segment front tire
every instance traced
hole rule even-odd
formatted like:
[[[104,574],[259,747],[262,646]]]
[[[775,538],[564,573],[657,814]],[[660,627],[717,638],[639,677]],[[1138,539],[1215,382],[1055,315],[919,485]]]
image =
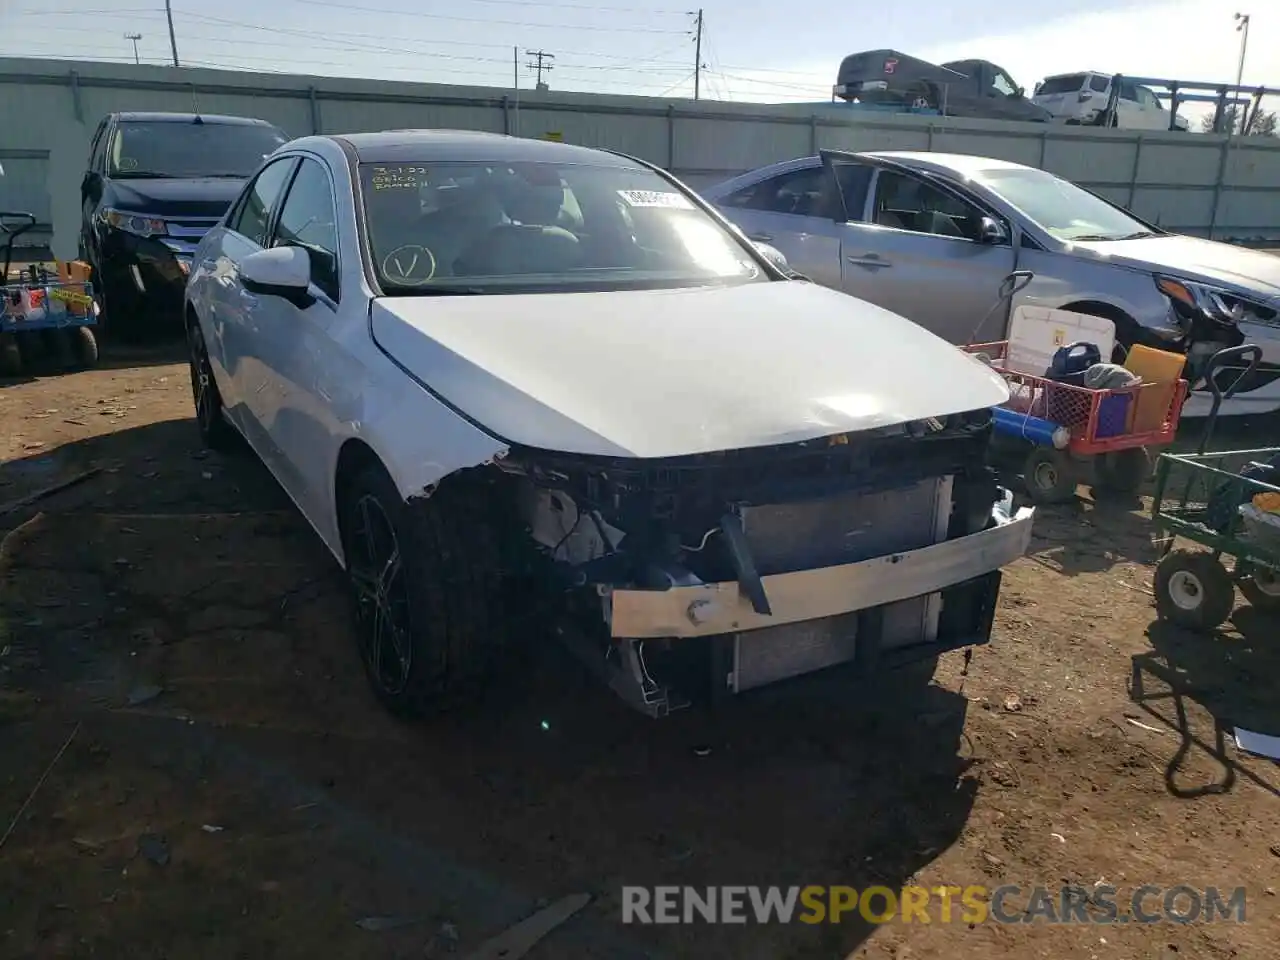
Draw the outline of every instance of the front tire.
[[[202,441],[207,448],[217,451],[224,451],[233,447],[236,438],[235,431],[225,419],[223,402],[214,377],[205,342],[198,321],[192,319],[188,326],[189,369],[197,424]]]
[[[1206,551],[1176,549],[1167,554],[1157,566],[1153,583],[1157,612],[1161,618],[1194,631],[1209,632],[1227,620],[1233,609],[1235,600],[1234,583],[1221,561]]]
[[[1062,504],[1072,501],[1077,494],[1078,478],[1076,464],[1066,451],[1045,447],[1034,447],[1028,455],[1023,466],[1024,483],[1029,497],[1034,503],[1044,505]]]
[[[475,699],[496,672],[510,644],[502,549],[489,496],[469,486],[440,488],[428,498],[406,503],[382,465],[374,463],[361,470],[345,488],[340,505],[342,537],[360,653],[368,680],[378,700],[393,714],[407,720],[437,714]]]

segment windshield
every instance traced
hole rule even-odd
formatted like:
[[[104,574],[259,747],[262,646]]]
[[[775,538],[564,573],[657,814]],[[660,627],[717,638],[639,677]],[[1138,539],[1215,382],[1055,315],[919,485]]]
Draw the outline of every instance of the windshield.
[[[1069,241],[1130,239],[1154,234],[1148,227],[1125,212],[1074,184],[1041,170],[1023,169],[982,170],[977,179],[1032,221],[1058,240]]]
[[[1067,75],[1069,76],[1051,77],[1044,80],[1039,89],[1037,95],[1048,95],[1068,93],[1078,91],[1084,86],[1085,75]]]
[[[172,178],[231,177],[248,178],[266,157],[289,138],[278,128],[264,125],[205,122],[124,121],[116,128],[109,152],[109,174],[114,177],[168,177]]]
[[[641,168],[536,162],[500,163],[426,162],[361,165],[366,227],[380,284],[390,292],[424,294],[613,290],[747,282],[766,277],[747,247],[657,173]]]

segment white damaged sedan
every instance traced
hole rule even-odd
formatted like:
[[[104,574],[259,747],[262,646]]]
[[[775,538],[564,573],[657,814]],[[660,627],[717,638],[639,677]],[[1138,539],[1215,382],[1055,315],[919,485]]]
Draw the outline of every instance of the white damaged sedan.
[[[1027,549],[1032,511],[1017,512],[985,464],[991,408],[1008,398],[1002,378],[903,317],[791,276],[677,180],[638,159],[574,146],[469,132],[406,131],[296,139],[270,156],[196,253],[185,302],[198,428],[211,448],[241,436],[264,462],[348,574],[365,672],[381,701],[396,713],[423,714],[465,698],[533,636],[532,623],[550,623],[632,705],[656,717],[699,698],[713,699],[841,663],[855,674],[989,640],[1001,569]]]

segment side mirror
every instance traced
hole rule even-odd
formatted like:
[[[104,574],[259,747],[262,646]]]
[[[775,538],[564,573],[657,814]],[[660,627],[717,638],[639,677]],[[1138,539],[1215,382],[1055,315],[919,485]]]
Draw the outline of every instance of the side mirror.
[[[1043,85],[1043,81],[1038,81],[1035,85],[1033,89],[1033,95],[1038,95]]]
[[[1025,97],[1025,88],[1021,86],[1018,86],[1015,91],[1014,96],[1020,99]]]
[[[311,265],[308,251],[298,246],[282,246],[255,252],[245,257],[238,268],[241,282],[247,292],[267,296],[279,296],[303,310],[315,302],[315,297],[308,292],[311,280]]]
[[[791,272],[788,262],[784,254],[776,248],[767,243],[759,241],[751,241],[758,251],[777,267],[785,272]]]
[[[1009,242],[1009,233],[1003,224],[995,218],[988,216],[982,216],[979,227],[979,242],[990,245],[999,245]]]

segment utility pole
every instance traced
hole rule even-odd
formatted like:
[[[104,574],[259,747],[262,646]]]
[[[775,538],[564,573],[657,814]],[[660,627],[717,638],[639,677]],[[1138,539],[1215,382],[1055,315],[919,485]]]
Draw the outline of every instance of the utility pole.
[[[702,67],[701,52],[704,22],[703,9],[699,8],[696,15],[695,28],[695,61],[694,84],[694,99],[698,101],[700,94],[700,75]]]
[[[527,64],[528,68],[536,71],[536,89],[543,92],[549,88],[543,81],[543,72],[549,73],[553,68],[550,62],[555,59],[554,55],[540,50],[536,51],[527,50],[526,55],[534,59]]]
[[[1236,31],[1241,33],[1241,40],[1238,65],[1236,89],[1233,93],[1232,125],[1228,132],[1229,137],[1238,125],[1240,133],[1244,133],[1244,126],[1248,111],[1246,106],[1243,113],[1239,102],[1240,88],[1242,84],[1248,37],[1250,19],[1250,15],[1237,12],[1234,16],[1236,23]]]
[[[125,39],[132,41],[135,57],[135,65],[140,64],[140,60],[138,48],[138,41],[142,39],[142,35],[138,33],[126,33],[124,36]]]
[[[167,17],[173,64],[176,67],[180,66],[174,28],[171,0],[165,0],[165,8]]]

